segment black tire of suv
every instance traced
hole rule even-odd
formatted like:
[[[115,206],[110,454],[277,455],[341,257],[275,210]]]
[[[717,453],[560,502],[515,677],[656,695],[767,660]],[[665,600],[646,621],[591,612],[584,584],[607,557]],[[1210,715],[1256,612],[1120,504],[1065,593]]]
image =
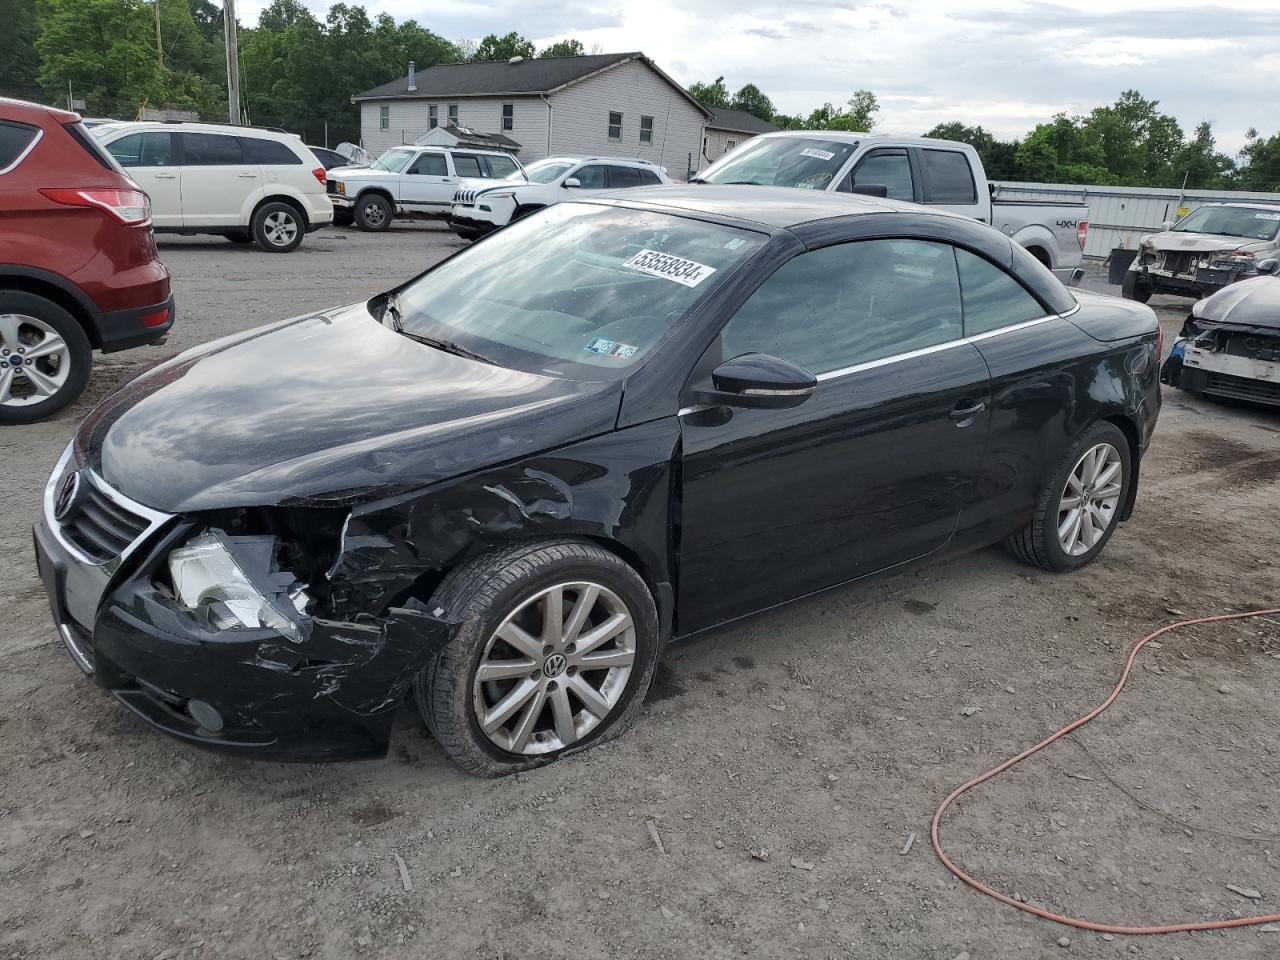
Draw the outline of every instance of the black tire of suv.
[[[1058,522],[1059,508],[1068,476],[1086,450],[1099,443],[1110,443],[1118,451],[1122,465],[1122,486],[1119,498],[1120,505],[1127,503],[1133,478],[1132,452],[1126,435],[1113,423],[1101,421],[1088,428],[1070,447],[1043,488],[1030,523],[1005,541],[1006,547],[1015,558],[1029,565],[1055,572],[1070,572],[1089,564],[1100,554],[1119,525],[1119,512],[1099,541],[1086,553],[1079,556],[1069,556],[1063,549],[1058,538]]]
[[[1147,303],[1153,294],[1153,289],[1149,283],[1141,282],[1135,272],[1129,271],[1124,277],[1122,284],[1122,297],[1144,304]]]
[[[357,201],[354,213],[354,223],[360,230],[372,232],[381,232],[386,230],[390,227],[394,212],[388,200],[380,194],[366,194]],[[381,214],[374,213],[371,220],[370,210],[378,210]]]
[[[449,572],[428,601],[431,609],[444,608],[443,618],[462,622],[458,631],[433,662],[414,679],[413,696],[426,725],[449,756],[469,773],[485,777],[496,777],[542,766],[620,735],[636,719],[651,685],[658,660],[658,619],[653,597],[641,576],[622,559],[599,545],[569,540],[524,543],[492,552]],[[627,605],[636,628],[636,656],[628,686],[611,715],[585,737],[558,751],[536,755],[517,755],[500,750],[480,731],[473,709],[472,680],[488,640],[510,611],[539,589],[576,578],[589,578],[613,590]]]
[[[92,347],[83,329],[74,317],[59,305],[41,296],[21,291],[0,290],[0,314],[24,314],[37,318],[55,330],[67,345],[67,359],[71,366],[67,380],[52,396],[38,403],[21,406],[0,405],[0,424],[24,424],[39,421],[63,409],[79,397],[87,385],[92,366]]]
[[[301,243],[306,230],[306,224],[296,208],[290,204],[278,201],[273,201],[261,205],[254,213],[251,224],[251,232],[254,240],[262,250],[273,253],[289,253],[296,249]],[[269,239],[267,229],[267,219],[273,216],[283,216],[292,220],[296,228],[293,238],[288,243],[278,244]]]
[[[544,209],[544,205],[536,204],[531,205],[522,205],[517,207],[514,211],[511,220],[511,222],[521,219],[539,210]]]

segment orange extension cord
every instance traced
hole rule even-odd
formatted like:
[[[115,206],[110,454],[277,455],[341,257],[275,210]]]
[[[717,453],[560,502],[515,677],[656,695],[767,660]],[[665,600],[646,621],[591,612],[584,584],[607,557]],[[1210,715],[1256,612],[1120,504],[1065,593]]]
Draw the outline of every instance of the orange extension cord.
[[[945,813],[957,799],[972,789],[1006,771],[1093,720],[1110,707],[1124,688],[1138,654],[1148,643],[1169,632],[1187,626],[1279,614],[1280,607],[1243,613],[1196,618],[1167,625],[1146,636],[1133,647],[1126,659],[1119,681],[1105,701],[1088,713],[1017,755],[958,787],[948,795],[935,812],[931,827],[932,842],[935,853],[948,870],[967,885],[1000,902],[1035,916],[1079,929],[1118,935],[1144,935],[1219,930],[1280,921],[1280,914],[1260,915],[1221,921],[1192,922],[1153,926],[1130,926],[1094,922],[1058,914],[1016,900],[983,883],[955,865],[944,852],[940,838],[940,824]]]

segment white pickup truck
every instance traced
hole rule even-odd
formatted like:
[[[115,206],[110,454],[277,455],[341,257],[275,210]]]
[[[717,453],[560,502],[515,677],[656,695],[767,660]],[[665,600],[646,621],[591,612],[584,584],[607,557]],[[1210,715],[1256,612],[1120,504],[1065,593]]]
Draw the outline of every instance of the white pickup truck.
[[[368,167],[346,167],[335,171],[327,183],[329,198],[334,207],[334,221],[340,225],[353,223],[359,230],[385,231],[396,216],[447,217],[459,183],[468,177],[489,180],[523,179],[523,168],[512,155],[493,150],[410,145],[390,148]]]
[[[1089,222],[1086,204],[1000,200],[988,183],[980,158],[972,146],[956,141],[831,131],[788,131],[755,136],[691,178],[691,182],[773,185],[827,191],[860,193],[934,206],[989,223],[1023,246],[1050,269],[1068,272],[1080,264]]]

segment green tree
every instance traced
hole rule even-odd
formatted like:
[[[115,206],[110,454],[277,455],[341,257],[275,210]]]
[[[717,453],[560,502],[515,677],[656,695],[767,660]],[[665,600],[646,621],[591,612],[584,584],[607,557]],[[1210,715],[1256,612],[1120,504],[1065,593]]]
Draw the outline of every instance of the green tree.
[[[1173,174],[1173,160],[1183,144],[1183,133],[1175,118],[1158,111],[1158,101],[1145,99],[1137,90],[1125,90],[1113,105],[1094,108],[1080,125],[1083,135],[1101,150],[1102,162],[1115,183],[1148,186],[1173,186],[1173,180],[1181,181],[1181,176]]]
[[[586,51],[582,43],[576,39],[571,38],[558,41],[546,47],[538,53],[538,58],[572,57],[585,55]]]
[[[1182,176],[1186,176],[1186,186],[1191,189],[1217,189],[1229,186],[1234,164],[1229,156],[1218,151],[1210,122],[1204,121],[1196,126],[1194,136],[1181,145],[1172,162],[1173,185],[1182,185]]]
[[[1038,125],[1016,150],[1017,178],[1025,181],[1082,184],[1116,184],[1118,179],[1106,168],[1104,154],[1100,145],[1090,137],[1085,127],[1083,118],[1069,118],[1064,114],[1057,114],[1050,123]]]
[[[830,103],[826,103],[812,111],[802,126],[806,129],[824,129],[854,132],[870,132],[874,125],[879,108],[878,100],[873,92],[863,89],[855,92],[844,108],[836,108]]]
[[[730,103],[729,93],[725,85],[723,76],[717,77],[714,82],[709,84],[700,82],[693,83],[687,89],[687,93],[704,106],[714,108],[728,108]]]
[[[741,110],[751,114],[762,120],[768,122],[772,120],[774,111],[772,101],[754,84],[748,83],[736,92],[729,104],[732,109]]]
[[[1240,153],[1240,165],[1235,185],[1239,189],[1248,191],[1269,192],[1280,192],[1280,133],[1264,139],[1255,128],[1250,128],[1247,133],[1247,141]]]
[[[506,61],[516,56],[529,59],[535,57],[535,47],[533,43],[517,33],[513,31],[500,37],[495,34],[488,35],[483,38],[471,58],[472,61]]]
[[[0,22],[7,24],[5,44],[0,45],[0,95],[6,94],[23,98],[36,96],[40,61],[36,46],[39,31],[36,0],[0,0]]]

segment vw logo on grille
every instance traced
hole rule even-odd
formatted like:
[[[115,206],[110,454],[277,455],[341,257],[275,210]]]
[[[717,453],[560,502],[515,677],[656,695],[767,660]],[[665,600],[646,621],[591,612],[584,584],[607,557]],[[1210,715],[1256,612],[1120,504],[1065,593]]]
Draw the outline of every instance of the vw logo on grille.
[[[563,655],[556,653],[547,658],[543,666],[543,672],[546,677],[551,678],[557,677],[565,671],[567,664],[566,658]]]
[[[81,475],[79,471],[73,471],[64,480],[57,494],[54,504],[54,518],[59,521],[65,520],[77,505],[81,488]]]

